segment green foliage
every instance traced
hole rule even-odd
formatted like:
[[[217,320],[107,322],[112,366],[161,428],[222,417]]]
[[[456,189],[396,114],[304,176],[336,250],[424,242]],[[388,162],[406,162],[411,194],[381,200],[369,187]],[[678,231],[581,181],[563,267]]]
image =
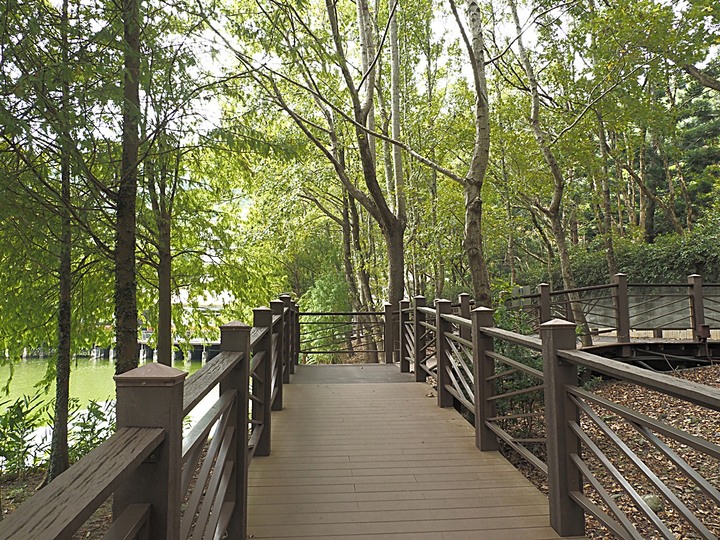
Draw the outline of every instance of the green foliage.
[[[41,430],[52,424],[51,414],[54,409],[53,402],[46,402],[44,394],[38,393],[33,396],[24,396],[12,402],[6,401],[0,403],[0,409],[4,409],[0,416],[0,474],[17,475],[44,464],[49,450],[49,442],[46,437],[41,437]],[[78,399],[71,399],[68,442],[70,462],[74,463],[110,437],[115,432],[115,403],[110,400],[103,402],[90,401],[85,409],[81,409]]]
[[[659,237],[651,244],[640,243],[625,239],[616,240],[615,251],[618,262],[618,271],[627,274],[630,282],[643,283],[686,283],[688,275],[695,273],[702,275],[707,283],[720,283],[720,253],[717,248],[720,243],[720,224],[714,219],[682,235],[672,233]],[[589,286],[610,282],[604,250],[578,247],[572,252],[572,266],[579,286]],[[531,286],[544,282],[561,283],[559,268],[555,264],[552,275],[548,275],[546,268],[536,265],[534,271],[522,275],[523,282]]]
[[[337,273],[330,273],[317,277],[312,286],[305,295],[302,296],[299,301],[302,311],[326,312],[344,312],[351,311],[351,307],[349,301],[349,295],[347,282],[341,274]]]
[[[536,413],[544,407],[544,396],[542,389],[497,400],[497,407],[498,415],[519,415]],[[495,394],[503,394],[517,391],[536,386],[542,382],[538,379],[522,372],[513,373],[515,369],[496,361],[496,373],[507,372],[507,376],[497,379],[495,383]],[[543,368],[543,360],[540,353],[519,345],[500,340],[495,340],[495,352],[503,355],[524,365],[542,372]],[[502,306],[496,309],[495,316],[495,322],[497,327],[525,335],[532,334],[532,326],[525,312],[509,310]],[[536,432],[538,419],[531,417],[521,419],[507,421],[505,428],[518,437],[528,437]]]
[[[43,422],[48,405],[44,403],[42,395],[38,393],[31,397],[24,396],[11,403],[5,402],[0,402],[0,408],[8,406],[0,415],[0,473],[13,474],[20,474],[39,463],[39,457],[47,447],[46,441],[37,442],[34,437],[35,431]]]
[[[115,431],[115,403],[110,400],[103,402],[90,401],[85,410],[80,410],[78,400],[71,402],[70,427],[68,440],[70,463],[75,462],[109,438]]]

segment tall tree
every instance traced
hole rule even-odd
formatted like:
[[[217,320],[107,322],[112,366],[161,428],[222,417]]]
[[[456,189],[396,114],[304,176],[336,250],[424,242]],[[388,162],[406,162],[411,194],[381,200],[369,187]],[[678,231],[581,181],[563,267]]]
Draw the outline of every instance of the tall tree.
[[[58,344],[58,355],[56,363],[56,392],[54,409],[50,459],[47,476],[48,481],[52,481],[69,467],[68,429],[69,393],[71,355],[72,311],[72,231],[70,210],[71,206],[71,161],[70,148],[66,138],[62,138],[59,145],[61,153],[60,173],[61,179],[61,192],[60,217],[61,221],[59,275]],[[69,0],[62,0],[60,29],[61,45],[61,65],[65,67],[70,65],[69,26]],[[67,124],[70,116],[69,96],[70,92],[69,69],[61,69],[61,115]]]
[[[140,42],[140,0],[122,0],[123,44],[123,60],[124,64],[123,77],[122,130],[122,154],[119,184],[115,199],[116,206],[115,257],[115,313],[117,357],[116,362],[116,373],[120,374],[137,366],[138,320],[137,305],[136,258],[136,201],[138,180],[140,111],[140,63],[141,59]]]

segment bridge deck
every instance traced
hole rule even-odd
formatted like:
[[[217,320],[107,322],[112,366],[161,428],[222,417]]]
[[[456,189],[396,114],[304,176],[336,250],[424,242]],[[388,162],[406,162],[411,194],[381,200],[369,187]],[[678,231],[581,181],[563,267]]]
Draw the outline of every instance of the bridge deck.
[[[549,526],[547,499],[498,453],[480,453],[474,446],[474,429],[453,410],[439,409],[426,384],[413,383],[394,366],[368,365],[360,366],[299,366],[292,383],[285,387],[285,410],[273,414],[272,456],[254,458],[250,466],[248,535],[252,538],[393,539],[541,539],[560,538]]]

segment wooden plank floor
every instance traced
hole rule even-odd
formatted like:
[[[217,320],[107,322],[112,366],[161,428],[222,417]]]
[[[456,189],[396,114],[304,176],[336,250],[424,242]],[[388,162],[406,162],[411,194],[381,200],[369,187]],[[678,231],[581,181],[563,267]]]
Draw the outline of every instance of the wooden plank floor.
[[[498,453],[481,453],[475,448],[473,428],[452,409],[439,409],[426,384],[410,382],[361,382],[357,371],[348,371],[352,384],[341,383],[337,366],[329,366],[323,383],[323,367],[298,366],[298,382],[285,387],[285,410],[273,414],[272,456],[255,458],[250,465],[249,538],[391,539],[542,539],[559,538],[548,524],[547,499]],[[383,379],[382,369],[398,369],[392,366],[367,366],[367,380]]]

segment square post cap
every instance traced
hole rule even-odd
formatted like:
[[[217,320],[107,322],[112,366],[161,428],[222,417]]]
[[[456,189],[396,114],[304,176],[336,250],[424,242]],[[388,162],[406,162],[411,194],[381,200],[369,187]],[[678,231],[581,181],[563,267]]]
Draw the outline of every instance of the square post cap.
[[[117,387],[134,387],[138,386],[147,387],[171,387],[183,383],[188,374],[184,371],[163,364],[155,363],[149,363],[113,377]]]

